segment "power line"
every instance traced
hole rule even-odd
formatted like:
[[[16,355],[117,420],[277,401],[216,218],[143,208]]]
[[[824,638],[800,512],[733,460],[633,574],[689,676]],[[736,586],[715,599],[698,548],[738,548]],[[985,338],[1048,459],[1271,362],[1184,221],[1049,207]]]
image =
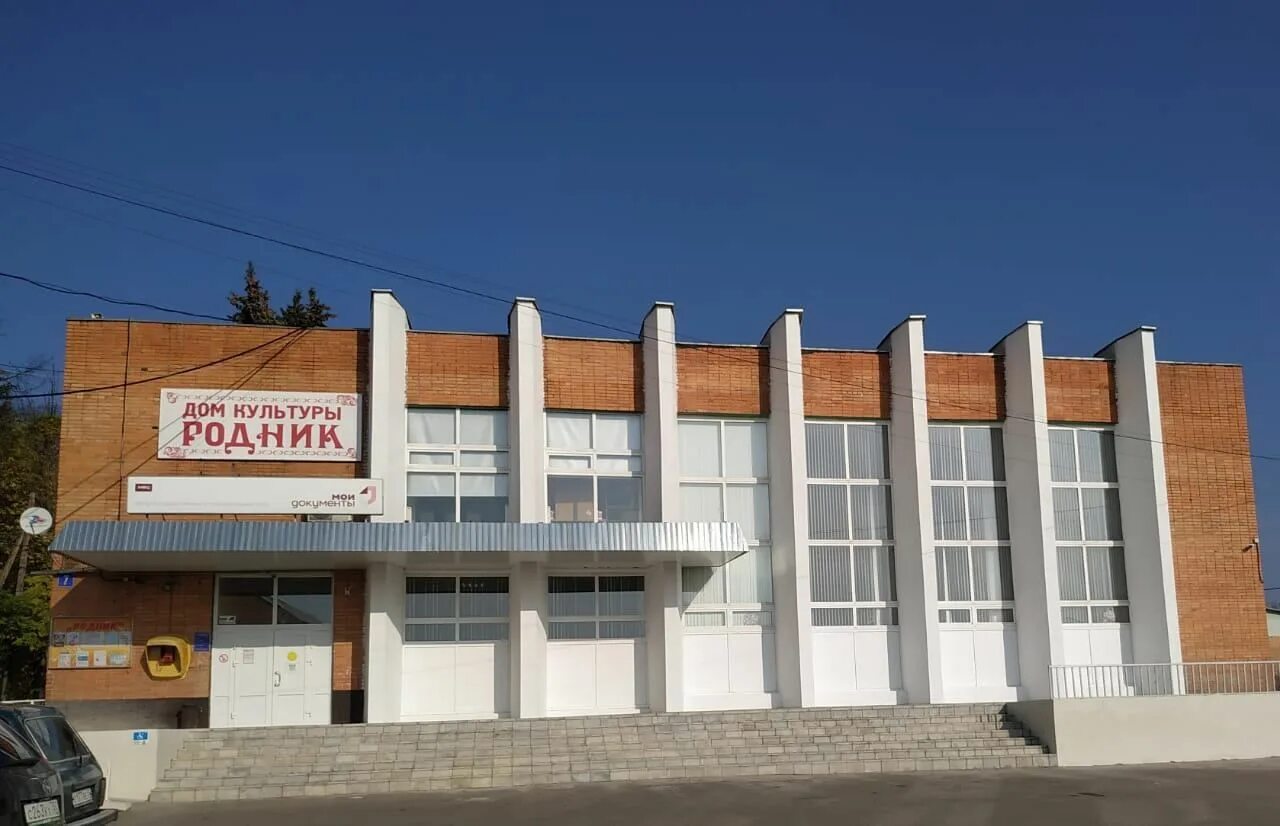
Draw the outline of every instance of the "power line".
[[[80,290],[7,272],[0,271],[0,277],[25,283],[48,291],[66,295],[82,296],[119,306],[128,306],[155,310],[166,313],[193,318],[226,322],[227,318],[208,314],[187,311],[146,302],[114,298],[94,292]]]

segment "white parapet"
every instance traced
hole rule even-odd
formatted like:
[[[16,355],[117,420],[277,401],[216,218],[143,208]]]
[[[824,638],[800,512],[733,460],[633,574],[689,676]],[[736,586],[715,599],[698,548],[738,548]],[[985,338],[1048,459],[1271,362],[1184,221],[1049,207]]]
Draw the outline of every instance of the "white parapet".
[[[511,473],[509,520],[519,522],[543,522],[547,520],[545,467],[544,400],[544,346],[540,313],[533,299],[516,298],[509,315],[509,428]]]
[[[374,290],[372,294],[371,321],[369,349],[369,477],[381,480],[385,505],[381,515],[370,517],[374,522],[404,522],[407,514],[406,436],[407,334],[409,327],[408,313],[389,290]]]
[[[642,345],[644,372],[644,505],[645,519],[651,521],[673,521],[679,517],[679,482],[677,418],[677,390],[674,305],[658,301],[645,317],[642,327]]]

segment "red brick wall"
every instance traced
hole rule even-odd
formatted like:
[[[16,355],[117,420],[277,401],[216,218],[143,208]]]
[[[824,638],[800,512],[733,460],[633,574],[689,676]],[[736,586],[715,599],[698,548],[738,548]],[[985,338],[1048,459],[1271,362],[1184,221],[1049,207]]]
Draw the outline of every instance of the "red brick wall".
[[[68,395],[63,399],[57,520],[183,518],[177,517],[126,514],[124,481],[129,475],[357,477],[363,472],[361,462],[321,462],[161,460],[157,458],[159,395],[163,387],[367,393],[367,332],[350,330],[291,331],[274,327],[136,322],[68,321],[65,386],[68,391],[129,381],[131,386],[117,390]],[[160,377],[215,361],[220,363],[165,378]],[[201,521],[220,517],[202,514]]]
[[[1270,654],[1257,549],[1253,546],[1257,524],[1241,368],[1232,366],[1161,364],[1157,366],[1182,647],[1184,661],[1213,661],[1267,658]]]
[[[1093,360],[1045,358],[1044,365],[1048,419],[1052,422],[1075,423],[1112,424],[1116,422],[1116,396],[1114,380],[1114,363],[1109,360]]]
[[[891,388],[888,353],[859,352],[808,351],[803,353],[804,391],[805,416],[815,417],[888,419],[890,415]]]
[[[677,402],[679,414],[767,415],[769,411],[769,372],[768,349],[764,347],[736,347],[688,344],[676,346],[678,387]]]
[[[360,690],[363,686],[363,662],[365,607],[365,574],[363,570],[334,571],[333,592],[333,680],[332,687],[334,691]]]
[[[94,576],[78,578],[73,588],[54,588],[51,599],[53,617],[77,618],[132,619],[134,641],[129,668],[79,669],[49,669],[46,680],[46,695],[51,700],[205,698],[209,696],[209,652],[194,653],[191,667],[184,678],[173,680],[153,680],[148,676],[142,663],[146,639],[159,635],[177,634],[192,642],[195,631],[211,631],[213,612],[213,576],[208,574],[181,575],[149,574],[136,581],[106,581]]]
[[[644,412],[642,347],[638,342],[544,338],[544,373],[545,405],[547,409],[628,412]]]
[[[411,405],[459,407],[498,408],[508,406],[508,368],[509,348],[507,336],[422,332],[409,331],[407,338],[407,403]]]
[[[927,353],[925,357],[928,418],[932,420],[975,421],[998,421],[1005,417],[1004,400],[1005,396],[1003,361],[1000,357],[977,354],[949,354]]]

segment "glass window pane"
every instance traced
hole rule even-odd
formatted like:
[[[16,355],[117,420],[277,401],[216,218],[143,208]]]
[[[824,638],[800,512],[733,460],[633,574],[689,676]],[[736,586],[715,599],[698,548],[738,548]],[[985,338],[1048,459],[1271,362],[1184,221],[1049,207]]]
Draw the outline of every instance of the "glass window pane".
[[[638,639],[645,637],[645,624],[643,620],[602,620],[599,624],[599,639]]]
[[[934,533],[935,540],[967,540],[967,526],[965,510],[965,493],[963,487],[952,487],[934,486],[932,490]]]
[[[855,613],[853,607],[814,607],[812,611],[812,625],[816,627],[828,627],[855,626]]]
[[[591,459],[587,456],[576,456],[550,455],[548,458],[548,468],[553,469],[582,470],[591,470]]]
[[[548,448],[563,450],[591,450],[591,414],[564,413],[560,412],[546,412]]]
[[[547,476],[549,520],[553,522],[596,522],[593,491],[593,480],[589,477],[555,476]]]
[[[431,452],[419,451],[414,451],[409,453],[409,464],[414,465],[452,465],[454,462],[454,453],[451,451],[440,452],[440,451]]]
[[[436,409],[417,409],[411,408],[406,411],[408,430],[407,441],[411,444],[428,444],[451,445],[456,444],[455,425],[455,411],[451,409],[446,410]]]
[[[973,579],[973,599],[980,601],[1012,601],[1014,597],[1010,554],[1008,548],[986,547],[973,547],[972,551]]]
[[[765,628],[772,627],[773,623],[772,611],[733,611],[731,614],[732,625],[736,627],[756,627]]]
[[[929,428],[931,479],[942,481],[963,481],[964,475],[961,428],[954,426],[932,426]]]
[[[977,623],[1010,623],[1014,622],[1014,610],[1010,608],[987,609],[979,608],[975,611]]]
[[[218,582],[218,600],[217,621],[219,625],[271,625],[273,621],[273,583],[271,577],[221,577]]]
[[[328,624],[332,622],[332,581],[330,577],[288,577],[280,576],[277,581],[276,588],[277,624]]]
[[[642,458],[638,456],[623,456],[597,455],[595,461],[597,471],[604,473],[640,473],[642,469]]]
[[[455,493],[455,477],[453,473],[415,473],[407,474],[407,495],[411,497],[418,496],[446,496],[451,498]]]
[[[1091,618],[1093,623],[1126,623],[1130,622],[1129,606],[1095,606],[1091,608]]]
[[[456,642],[456,624],[451,623],[405,623],[405,642]]]
[[[465,467],[495,468],[504,470],[508,468],[508,453],[499,451],[461,451],[459,459],[460,466]]]
[[[644,614],[644,576],[600,576],[599,581],[599,598],[598,603],[600,616],[632,616]]]
[[[459,521],[468,523],[481,522],[506,522],[508,518],[508,499],[506,495],[492,497],[470,496],[462,496],[459,502],[460,514]]]
[[[642,417],[634,414],[596,414],[594,448],[599,451],[623,453],[641,451],[642,447]]]
[[[888,426],[880,424],[850,424],[848,428],[849,476],[853,479],[889,479],[888,452]]]
[[[999,428],[977,427],[965,427],[964,432],[965,458],[967,479],[973,481],[1004,481],[1005,477],[1002,432]]]
[[[462,473],[459,479],[459,493],[463,496],[505,497],[508,492],[508,478],[506,474],[488,474]]]
[[[1075,445],[1075,431],[1070,429],[1049,429],[1049,439],[1051,478],[1052,482],[1074,482],[1078,480],[1077,475]]]
[[[596,613],[595,577],[590,576],[549,576],[548,581],[548,616],[563,616],[594,617]]]
[[[547,630],[548,640],[596,640],[597,629],[595,620],[589,621],[549,621]]]
[[[883,540],[892,538],[891,492],[888,485],[854,485],[850,487],[851,511],[851,532],[853,540]]]
[[[1057,552],[1057,557],[1059,584],[1059,592],[1061,600],[1086,600],[1088,596],[1086,586],[1085,564],[1083,551],[1082,547],[1058,547]]]
[[[1088,575],[1089,579],[1089,598],[1095,600],[1118,600],[1127,598],[1127,587],[1124,568],[1123,549],[1104,547],[1087,548]]]
[[[725,585],[724,567],[699,567],[682,567],[682,597],[684,605],[723,604],[727,601]]]
[[[970,538],[974,540],[1005,540],[1009,539],[1007,492],[1005,488],[992,488],[971,487],[967,489],[969,506],[968,519]]]
[[[816,603],[825,602],[851,602],[853,598],[852,575],[849,549],[842,547],[833,547],[811,546],[809,551],[810,555],[810,580],[811,600]]]
[[[854,592],[856,600],[862,602],[871,602],[877,599],[875,591],[877,582],[876,561],[877,548],[852,548],[853,562]]]
[[[882,601],[897,601],[896,584],[896,570],[895,553],[893,547],[883,547],[876,549],[877,569],[877,600]],[[897,625],[896,618],[892,624]]]
[[[767,484],[756,484],[748,485],[728,484],[725,489],[725,514],[728,521],[736,522],[741,526],[749,544],[770,541],[770,531],[769,488]]]
[[[806,423],[806,456],[808,477],[814,479],[844,479],[846,474],[846,467],[843,425],[832,423],[811,423]]]
[[[1081,490],[1085,540],[1091,541],[1118,541],[1122,538],[1119,490],[1112,488],[1103,489],[1097,488],[1086,488]]]
[[[733,603],[769,603],[773,602],[771,550],[767,545],[747,549],[746,553],[732,560],[725,566],[729,590],[729,600]]]
[[[507,617],[509,612],[508,578],[501,576],[493,577],[461,577],[459,584],[459,615],[464,618],[480,618]]]
[[[945,597],[939,596],[943,601],[970,601],[971,595],[969,561],[969,549],[964,547],[944,547],[939,549],[945,563]]]
[[[1127,577],[1124,553],[1124,547],[1110,547],[1108,549],[1113,591],[1117,600],[1129,600],[1129,595],[1127,589]],[[1121,621],[1128,621],[1127,618]]]
[[[642,479],[637,477],[599,477],[597,481],[600,521],[617,522],[641,522],[641,503]]]
[[[1080,455],[1080,481],[1085,482],[1117,482],[1114,435],[1111,431],[1083,430],[1078,431]]]
[[[456,596],[457,584],[454,577],[407,577],[406,582],[406,594],[405,615],[408,619],[431,618],[456,618]]]
[[[509,639],[509,622],[496,622],[462,623],[458,625],[459,641],[464,642],[501,641]]]
[[[725,460],[725,475],[730,478],[768,478],[767,424],[761,421],[728,421],[724,424]]]
[[[941,609],[939,612],[939,620],[943,623],[969,623],[971,620],[971,613],[969,609]]]
[[[898,609],[891,607],[877,607],[875,608],[857,608],[858,626],[898,626]]]
[[[809,538],[817,540],[840,540],[849,538],[847,486],[839,485],[809,484],[808,492]]]
[[[686,612],[684,615],[684,627],[693,628],[722,627],[726,626],[725,616],[724,612],[704,612]]]
[[[460,420],[459,426],[460,432],[459,443],[469,445],[482,445],[506,448],[508,444],[507,411],[461,410],[459,414]]]
[[[689,421],[683,420],[678,422],[678,441],[680,472],[683,477],[708,478],[721,478],[720,437],[720,423],[713,421]]]
[[[699,521],[714,522],[725,521],[722,505],[722,490],[720,485],[708,484],[710,485],[685,483],[680,485],[681,509],[681,518],[685,521]]]
[[[1062,616],[1062,620],[1064,624],[1083,624],[1089,622],[1089,609],[1084,606],[1065,606],[1061,608]]]
[[[1074,488],[1053,488],[1055,531],[1055,536],[1058,541],[1080,541],[1082,537],[1080,517],[1080,507],[1078,491]]]
[[[456,517],[456,498],[451,495],[446,497],[421,497],[409,496],[406,501],[410,511],[411,521],[424,523],[445,522],[454,522]]]

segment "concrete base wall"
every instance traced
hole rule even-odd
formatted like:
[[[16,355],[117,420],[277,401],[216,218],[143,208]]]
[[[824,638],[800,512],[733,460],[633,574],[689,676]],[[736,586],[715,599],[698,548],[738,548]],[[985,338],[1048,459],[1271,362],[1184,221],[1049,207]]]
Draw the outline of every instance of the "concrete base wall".
[[[1240,695],[1196,695],[1027,701],[1008,704],[1009,711],[1023,722],[1057,755],[1059,766],[1085,766],[1246,759],[1280,756],[1280,693]]]
[[[136,729],[120,730],[80,731],[81,736],[95,756],[107,778],[106,798],[109,804],[138,802],[145,801],[156,786],[159,778],[169,767],[182,745],[196,730],[156,729],[147,731],[146,741],[135,741],[134,736]]]

